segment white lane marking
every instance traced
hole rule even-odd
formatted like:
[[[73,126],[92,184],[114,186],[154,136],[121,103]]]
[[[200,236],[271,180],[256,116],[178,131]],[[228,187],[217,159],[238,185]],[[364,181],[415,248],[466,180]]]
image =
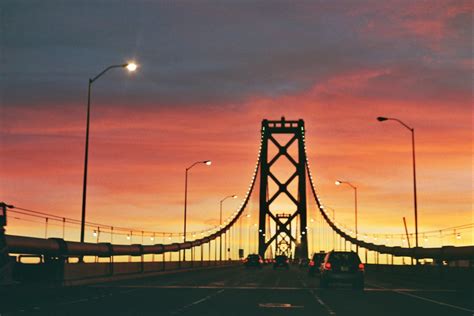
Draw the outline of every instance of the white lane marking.
[[[456,292],[456,290],[442,289],[424,289],[404,288],[396,288],[392,289],[386,288],[364,288],[364,291],[384,292],[392,291],[411,292],[421,292],[440,293],[449,293]]]
[[[325,303],[313,290],[309,290],[309,291],[313,296],[319,304],[325,308],[329,315],[336,315],[336,313],[332,310],[330,306]]]
[[[407,291],[400,290],[396,289],[388,289],[381,286],[377,286],[382,289],[387,290],[403,295],[415,298],[432,303],[443,306],[449,307],[455,309],[472,313],[474,313],[474,310],[473,310],[458,306],[442,302],[417,295],[412,294]],[[374,285],[372,286],[376,286],[378,285]]]
[[[62,302],[56,304],[58,305],[68,305],[72,304],[81,303],[89,301],[89,299],[87,298],[83,298],[81,299],[70,301]]]
[[[318,287],[310,287],[302,280],[303,287],[270,287],[248,286],[227,286],[205,285],[202,286],[198,285],[122,285],[106,286],[102,285],[94,286],[91,287],[110,288],[119,288],[142,289],[213,289],[245,290],[309,290],[307,289],[316,290],[322,289]],[[423,292],[444,293],[457,292],[454,290],[430,289],[408,289],[402,288],[398,289],[378,288],[364,288],[364,291],[383,292],[388,292],[396,290],[406,292]],[[341,287],[334,290],[341,291],[348,291],[353,292],[354,290],[350,287]],[[120,293],[126,293],[125,291]],[[109,294],[110,297],[113,294]]]
[[[111,287],[120,288],[127,288],[144,289],[148,288],[153,289],[216,289],[245,290],[306,290],[305,288],[297,287],[270,287],[248,286],[226,286],[204,285],[203,286],[197,285],[118,285]],[[104,285],[99,287],[105,287]]]
[[[304,308],[304,306],[300,305],[294,305],[287,303],[259,303],[259,307],[264,308]]]
[[[474,310],[472,310],[458,306],[438,301],[409,293],[395,290],[393,292],[415,298],[425,301],[440,305],[463,311],[474,313]]]
[[[115,294],[114,293],[109,293],[110,294],[105,294],[100,296],[88,297],[70,301],[60,302],[56,303],[56,305],[60,306],[88,302],[91,300],[95,300],[104,299],[104,298],[113,296]],[[132,292],[139,290],[139,288],[131,288],[131,289],[118,292],[119,293],[115,293],[116,294],[124,294]]]
[[[281,279],[281,275],[280,277],[279,275],[275,283],[275,287],[278,287],[280,283]]]
[[[176,315],[179,314],[192,307],[199,304],[211,299],[212,298],[224,292],[224,289],[222,289],[205,297],[191,303],[180,308],[181,309],[176,310],[173,312],[171,312],[172,315]]]
[[[329,315],[336,315],[336,314],[329,305],[326,304],[316,293],[314,288],[312,289],[308,287],[307,288],[307,284],[303,279],[299,279],[302,284],[308,291],[316,300],[319,304],[325,308]]]

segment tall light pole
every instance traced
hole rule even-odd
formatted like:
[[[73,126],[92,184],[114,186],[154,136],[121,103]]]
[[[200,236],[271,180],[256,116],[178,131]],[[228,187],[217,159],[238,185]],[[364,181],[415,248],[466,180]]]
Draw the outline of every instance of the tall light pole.
[[[414,199],[414,203],[415,223],[415,237],[416,247],[418,247],[418,221],[417,200],[416,177],[416,173],[415,150],[415,130],[400,120],[396,118],[378,117],[377,116],[377,120],[380,122],[391,120],[396,121],[405,127],[411,132],[412,144],[412,157],[413,177]],[[418,263],[418,258],[417,260],[417,265]]]
[[[88,164],[89,133],[90,121],[90,115],[91,93],[91,88],[93,83],[104,74],[111,69],[116,68],[126,68],[129,72],[133,72],[137,69],[137,65],[131,62],[131,63],[122,64],[118,65],[112,65],[104,69],[104,70],[94,77],[89,79],[88,86],[87,114],[86,125],[85,153],[84,165],[83,188],[82,202],[81,225],[81,231],[80,242],[84,242],[85,228],[86,201],[87,186]]]
[[[220,201],[220,214],[219,225],[222,230],[222,216],[223,202],[228,199],[231,198],[237,198],[237,195],[231,195],[227,196],[221,200]],[[222,261],[222,233],[220,236],[220,251],[219,258],[220,256],[220,261]]]
[[[356,240],[358,237],[358,221],[357,202],[357,187],[350,183],[351,182],[337,180],[335,183],[337,185],[346,184],[353,188],[354,190],[354,194],[355,200],[354,198],[355,206],[355,228]],[[356,252],[358,255],[358,246],[356,243]]]
[[[204,164],[208,166],[212,164],[211,160],[206,160],[202,161],[197,161],[185,169],[185,190],[184,209],[184,219],[183,242],[187,241],[186,240],[186,233],[187,213],[187,198],[188,178],[188,173],[191,168],[198,164]],[[183,250],[183,261],[185,261],[185,250]]]

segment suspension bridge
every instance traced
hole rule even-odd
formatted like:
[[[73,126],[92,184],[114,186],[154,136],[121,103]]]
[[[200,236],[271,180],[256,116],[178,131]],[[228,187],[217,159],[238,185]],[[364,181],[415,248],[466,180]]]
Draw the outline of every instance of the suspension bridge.
[[[220,225],[204,230],[181,233],[151,231],[91,222],[86,222],[87,236],[85,242],[76,242],[81,221],[59,215],[6,203],[0,205],[1,235],[0,314],[36,313],[45,314],[135,314],[244,315],[277,315],[282,313],[300,315],[382,315],[471,315],[474,311],[472,300],[474,249],[472,245],[472,224],[419,232],[425,243],[422,247],[409,247],[409,240],[414,238],[414,234],[371,234],[351,229],[338,222],[317,192],[316,181],[307,158],[304,120],[262,120],[260,146],[248,189],[239,208]],[[288,271],[275,271],[267,266],[260,271],[250,271],[242,267],[241,258],[255,252],[268,261],[276,255],[286,255],[294,261],[309,258],[312,254],[331,250],[355,251],[365,264],[366,284],[364,291],[356,292],[346,287],[321,289],[318,278],[309,278],[305,269],[295,265]],[[28,221],[44,227],[44,236],[11,235],[4,231],[15,221]],[[429,247],[428,241],[437,240],[437,247]],[[224,256],[219,255],[224,243]]]

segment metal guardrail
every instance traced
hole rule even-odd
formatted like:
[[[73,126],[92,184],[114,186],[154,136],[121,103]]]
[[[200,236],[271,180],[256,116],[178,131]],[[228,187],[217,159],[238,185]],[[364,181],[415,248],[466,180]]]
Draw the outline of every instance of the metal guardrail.
[[[136,244],[128,245],[120,245],[108,243],[83,243],[71,241],[66,241],[60,238],[51,238],[47,239],[32,237],[9,235],[5,235],[7,248],[9,253],[18,254],[23,254],[42,255],[54,257],[59,256],[67,257],[68,256],[95,256],[106,257],[124,255],[139,256],[149,254],[161,254],[169,252],[175,252],[189,249],[203,245],[219,237],[225,233],[237,222],[244,211],[254,186],[259,165],[258,162],[253,177],[253,178],[245,199],[236,214],[226,225],[216,232],[210,235],[192,241],[180,243],[147,245]]]
[[[43,255],[52,257],[69,256],[94,256],[105,257],[125,255],[138,256],[149,254],[161,254],[169,252],[175,252],[203,245],[220,236],[225,230],[224,229],[211,235],[194,241],[179,243],[166,244],[144,245],[139,244],[125,245],[120,245],[108,243],[84,243],[68,241],[58,238],[52,238],[46,239],[31,237],[7,235],[5,237],[9,253],[19,254]]]
[[[219,237],[228,231],[239,219],[242,215],[248,203],[257,178],[257,174],[260,164],[261,142],[256,165],[250,185],[245,198],[243,202],[233,218],[224,226],[219,230],[212,234],[189,242],[166,244],[144,245],[139,244],[125,245],[119,245],[108,243],[83,243],[71,241],[66,241],[60,238],[51,238],[47,239],[32,237],[9,235],[5,235],[7,248],[9,253],[18,254],[43,255],[53,257],[64,256],[93,256],[106,257],[124,255],[139,256],[149,254],[161,254],[169,252],[175,252],[189,249],[203,245]]]
[[[236,214],[229,223],[213,234],[192,241],[180,243],[147,245],[136,244],[130,245],[119,245],[108,243],[84,243],[68,241],[58,238],[52,238],[46,239],[31,237],[9,235],[5,235],[6,244],[8,248],[8,253],[21,254],[43,255],[53,257],[60,256],[95,256],[106,257],[124,255],[139,256],[147,254],[161,254],[169,252],[175,252],[189,249],[203,245],[219,237],[232,227],[242,214],[249,200],[250,196],[255,184],[256,176],[259,166],[260,150],[252,181],[244,201]],[[394,256],[409,257],[418,259],[429,258],[441,260],[450,260],[463,259],[474,260],[474,246],[465,246],[461,247],[447,246],[436,248],[429,248],[419,247],[409,248],[394,246],[379,245],[359,240],[347,234],[333,223],[322,207],[315,190],[307,160],[307,169],[312,192],[317,204],[319,210],[325,220],[332,229],[343,238],[348,241],[363,248],[385,254],[390,254]]]

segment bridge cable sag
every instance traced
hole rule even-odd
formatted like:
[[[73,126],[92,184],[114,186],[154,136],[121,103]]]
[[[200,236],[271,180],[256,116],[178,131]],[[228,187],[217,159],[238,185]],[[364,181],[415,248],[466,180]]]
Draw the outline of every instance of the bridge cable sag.
[[[419,259],[430,258],[442,260],[449,259],[474,259],[474,246],[464,246],[462,247],[446,246],[438,248],[431,248],[417,247],[409,248],[379,244],[369,243],[351,236],[345,232],[334,223],[326,212],[320,200],[315,188],[314,182],[309,163],[308,156],[306,152],[306,143],[304,145],[305,154],[306,158],[307,174],[308,175],[312,193],[317,205],[318,210],[328,225],[340,236],[351,243],[363,248],[385,254],[390,254],[396,256],[410,257]],[[305,143],[305,139],[303,136],[303,142]]]

